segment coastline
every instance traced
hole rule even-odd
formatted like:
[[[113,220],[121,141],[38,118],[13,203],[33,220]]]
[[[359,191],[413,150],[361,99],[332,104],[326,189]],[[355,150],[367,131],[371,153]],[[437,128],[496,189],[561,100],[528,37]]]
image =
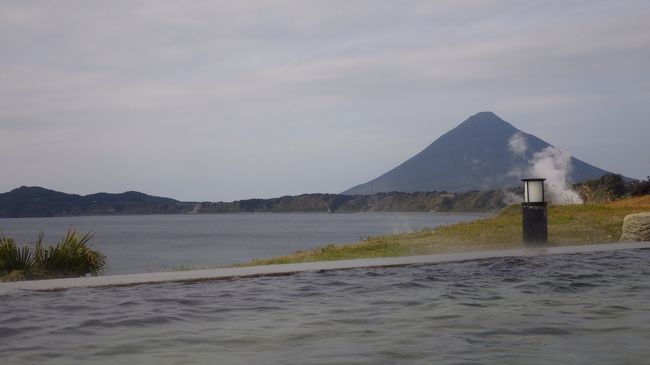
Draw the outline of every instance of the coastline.
[[[492,217],[436,227],[408,233],[370,237],[362,241],[345,245],[329,245],[306,251],[298,251],[290,255],[253,260],[241,266],[264,265],[336,260],[421,255],[464,252],[481,250],[512,249],[522,246],[521,206],[516,204],[505,208]],[[605,204],[549,205],[548,214],[549,246],[559,246],[589,244],[601,244],[617,242],[621,234],[623,220],[626,215],[650,210],[650,195],[621,199]]]
[[[512,205],[495,215],[475,220],[421,229],[408,233],[386,235],[362,238],[359,242],[348,244],[332,244],[302,251],[297,251],[289,255],[259,259],[237,264],[237,259],[201,266],[241,269],[266,265],[299,264],[318,262],[336,262],[375,259],[390,259],[447,254],[463,254],[475,252],[488,252],[521,249],[521,213],[519,205]],[[549,207],[549,243],[544,248],[560,248],[566,246],[574,246],[612,243],[620,237],[623,218],[628,214],[650,210],[650,196],[622,199],[607,204],[595,205],[566,205]],[[174,272],[154,274],[153,283],[168,277],[177,280]],[[204,270],[194,270],[186,279],[193,280],[195,274]],[[115,275],[105,284],[97,285],[123,285],[114,283]],[[135,274],[144,276],[142,280],[146,282],[151,279],[144,274]],[[103,283],[103,276],[95,279],[99,283]],[[255,256],[250,255],[243,258],[241,262]],[[423,214],[446,214],[444,213],[419,213]],[[244,270],[241,275],[250,275]],[[160,268],[151,271],[165,271]],[[178,267],[184,267],[181,262]]]

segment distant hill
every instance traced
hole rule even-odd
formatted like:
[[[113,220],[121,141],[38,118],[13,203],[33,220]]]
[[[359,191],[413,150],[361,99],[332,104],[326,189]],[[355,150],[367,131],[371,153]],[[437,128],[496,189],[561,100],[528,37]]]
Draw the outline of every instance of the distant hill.
[[[99,215],[182,214],[259,213],[303,212],[308,213],[404,212],[484,212],[495,211],[521,199],[523,188],[519,187],[512,189],[503,189],[487,191],[474,191],[458,193],[438,192],[391,192],[366,195],[318,194],[306,194],[266,199],[250,199],[227,202],[181,202],[173,199],[153,196],[131,191],[119,194],[98,193],[84,196],[59,192],[38,187],[21,187],[0,195],[0,218],[41,217]],[[582,196],[587,202],[602,197],[615,198],[622,196],[648,194],[650,182],[635,182],[625,184],[622,177],[615,175],[607,175],[574,187],[576,190],[587,194]]]
[[[491,112],[482,112],[472,116],[452,130],[443,135],[418,154],[386,173],[370,181],[347,190],[341,194],[352,195],[396,191],[407,192],[434,191],[462,192],[476,190],[485,191],[519,186],[522,173],[528,169],[536,154],[551,146],[548,142],[544,141],[533,135],[521,131]],[[568,173],[569,182],[574,183],[597,178],[609,172],[569,156],[572,168]]]
[[[193,204],[183,203],[173,199],[153,196],[133,191],[118,194],[100,193],[83,196],[64,193],[39,187],[28,187],[24,186],[5,193],[0,194],[0,218],[17,217],[39,217],[62,216],[93,215],[120,214],[164,214],[183,213],[192,208]]]
[[[252,212],[315,212],[344,213],[367,212],[467,212],[471,211],[478,212],[495,211],[506,206],[506,193],[502,191],[489,191],[485,192],[448,193],[432,192],[424,192],[404,193],[398,192],[380,193],[369,195],[313,194],[306,194],[268,199],[252,199],[229,202],[204,202],[197,205],[192,213],[229,213]]]
[[[153,196],[131,191],[119,194],[98,193],[84,196],[64,193],[39,187],[21,187],[0,195],[0,218],[43,217],[97,215],[160,214],[209,214],[224,213],[291,212],[350,213],[354,212],[417,211],[425,212],[434,211],[494,211],[504,206],[504,192],[498,191],[454,194],[433,192],[415,193],[402,193],[396,192],[368,195],[306,194],[267,199],[251,199],[228,202],[181,202],[173,199]]]

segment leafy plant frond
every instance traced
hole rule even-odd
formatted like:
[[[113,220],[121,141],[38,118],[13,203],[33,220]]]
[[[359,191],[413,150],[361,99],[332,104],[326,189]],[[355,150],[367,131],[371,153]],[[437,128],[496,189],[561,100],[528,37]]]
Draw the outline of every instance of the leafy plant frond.
[[[19,248],[13,239],[2,236],[0,236],[0,273],[7,274],[13,271],[30,271],[34,264],[34,257],[29,247],[25,246]]]
[[[39,234],[35,242],[33,253],[29,246],[18,248],[13,240],[0,235],[0,274],[10,280],[9,276],[29,279],[75,277],[83,276],[88,274],[96,276],[102,273],[106,266],[106,256],[99,251],[91,248],[88,243],[94,237],[91,233],[81,236],[74,230],[70,230],[55,246],[43,247],[43,233]]]
[[[99,275],[104,269],[106,265],[106,258],[101,252],[92,249],[87,245],[93,235],[89,233],[83,236],[79,236],[76,231],[71,230],[55,245],[43,250],[40,263],[43,271],[48,273],[50,277],[61,277],[82,276],[88,274],[95,276]]]

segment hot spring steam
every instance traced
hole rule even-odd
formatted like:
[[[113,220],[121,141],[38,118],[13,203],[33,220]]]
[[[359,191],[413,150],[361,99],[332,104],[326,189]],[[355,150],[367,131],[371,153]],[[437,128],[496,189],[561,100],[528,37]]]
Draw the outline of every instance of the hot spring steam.
[[[534,153],[531,159],[526,160],[525,155],[528,149],[526,141],[526,137],[523,133],[519,132],[511,137],[508,142],[509,149],[516,157],[524,159],[523,164],[524,168],[515,168],[509,175],[519,177],[533,177],[546,179],[546,192],[550,201],[556,204],[578,204],[583,202],[579,195],[572,189],[568,181],[568,176],[572,169],[571,160],[571,155],[552,146],[549,146],[542,150]]]

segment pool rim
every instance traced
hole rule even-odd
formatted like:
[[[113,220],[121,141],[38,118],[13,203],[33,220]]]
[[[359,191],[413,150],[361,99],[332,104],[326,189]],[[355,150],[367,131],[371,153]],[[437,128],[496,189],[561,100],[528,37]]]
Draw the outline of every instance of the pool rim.
[[[634,242],[630,243],[618,243],[585,245],[525,247],[513,249],[461,252],[427,255],[375,258],[331,261],[238,267],[207,269],[171,272],[162,272],[59,279],[38,280],[0,283],[0,295],[5,295],[23,291],[58,291],[76,288],[94,288],[156,284],[176,282],[193,282],[266,276],[289,275],[306,272],[385,267],[394,267],[415,265],[470,261],[497,258],[543,256],[548,255],[588,253],[604,251],[635,249],[650,249],[650,242]]]

